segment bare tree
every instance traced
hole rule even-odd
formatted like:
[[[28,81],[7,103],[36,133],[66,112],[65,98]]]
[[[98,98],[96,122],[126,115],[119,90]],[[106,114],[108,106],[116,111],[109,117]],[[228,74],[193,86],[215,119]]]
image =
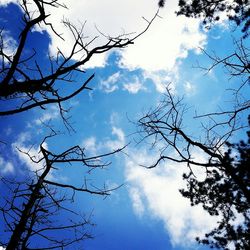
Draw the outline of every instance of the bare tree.
[[[187,111],[187,106],[183,104],[181,99],[175,99],[168,89],[164,99],[155,110],[151,110],[138,121],[139,131],[142,136],[142,140],[146,140],[155,148],[159,150],[159,156],[157,161],[153,165],[143,166],[149,169],[154,168],[164,162],[166,166],[172,162],[188,165],[189,173],[184,173],[183,177],[187,182],[187,189],[180,192],[189,199],[192,205],[202,204],[204,209],[208,211],[211,216],[218,216],[218,227],[206,235],[207,239],[202,240],[198,239],[198,242],[225,249],[231,244],[238,249],[247,249],[249,246],[249,232],[250,218],[249,214],[250,208],[250,186],[249,179],[250,175],[248,166],[250,158],[249,155],[249,149],[250,141],[242,142],[235,146],[228,142],[228,134],[235,132],[235,127],[229,127],[229,131],[220,137],[215,133],[211,136],[212,130],[206,130],[206,137],[196,133],[188,133],[185,128],[185,115]],[[206,177],[205,181],[199,179],[194,171],[194,167],[198,167],[202,169]],[[240,225],[234,223],[235,219],[240,216],[244,220]],[[203,160],[196,157],[197,152],[202,155]]]
[[[0,110],[0,116],[15,114],[37,107],[44,109],[46,104],[57,104],[62,114],[65,110],[61,106],[62,102],[69,100],[84,90],[90,89],[87,85],[93,79],[94,75],[86,76],[80,86],[76,82],[74,77],[76,73],[86,75],[86,73],[82,68],[86,63],[92,59],[93,55],[104,53],[113,49],[120,49],[134,43],[134,41],[146,31],[157,16],[158,11],[151,20],[147,21],[145,29],[140,33],[132,36],[131,34],[123,34],[116,37],[111,37],[100,33],[106,40],[103,45],[89,49],[98,36],[88,41],[84,35],[84,24],[80,29],[67,20],[62,20],[65,27],[71,32],[74,39],[70,54],[66,55],[59,48],[55,57],[48,56],[47,64],[51,70],[44,70],[36,55],[36,48],[30,55],[26,56],[26,45],[33,28],[37,25],[43,24],[52,30],[59,38],[63,40],[63,36],[55,30],[52,24],[46,21],[49,15],[46,11],[46,7],[63,8],[67,8],[57,0],[50,1],[36,0],[31,0],[32,4],[36,7],[36,11],[29,11],[30,2],[24,0],[19,3],[23,11],[23,16],[22,21],[24,25],[19,35],[19,40],[16,50],[10,55],[6,50],[6,43],[3,29],[0,33],[0,58],[1,62],[0,77],[0,102],[4,102],[8,101],[8,106],[13,107],[6,110]],[[68,84],[74,83],[75,90],[67,91]],[[76,56],[79,56],[80,60],[75,60]],[[0,105],[3,107],[7,105]]]
[[[49,14],[46,9],[67,8],[57,0],[51,0],[47,1],[41,0],[19,1],[22,11],[21,30],[18,37],[17,46],[13,52],[9,52],[4,29],[0,31],[0,104],[0,117],[20,113],[38,107],[45,110],[47,104],[56,104],[66,125],[70,125],[64,114],[68,111],[63,108],[62,103],[74,97],[83,91],[92,89],[88,86],[95,74],[87,74],[83,67],[95,55],[105,53],[113,49],[121,49],[133,44],[136,39],[145,33],[158,15],[158,11],[151,20],[144,19],[146,23],[145,28],[138,34],[122,34],[116,37],[107,36],[99,31],[99,35],[105,40],[104,44],[95,47],[94,44],[98,37],[88,39],[84,34],[85,23],[79,28],[68,20],[62,20],[63,24],[71,33],[74,39],[70,53],[66,55],[62,50],[58,49],[55,56],[47,56],[47,62],[41,62],[38,55],[39,47],[34,48],[33,52],[28,51],[27,44],[33,30],[38,25],[43,25],[64,41],[63,35],[58,32],[51,23],[47,21]],[[82,244],[82,240],[93,237],[86,230],[87,225],[91,225],[90,220],[74,211],[70,203],[74,201],[75,192],[83,192],[95,195],[107,196],[113,190],[106,187],[95,187],[85,178],[81,186],[66,182],[61,182],[54,178],[50,178],[50,174],[59,170],[61,165],[72,167],[71,165],[79,164],[87,168],[90,172],[98,168],[102,169],[111,163],[102,160],[123,150],[123,148],[105,154],[90,156],[85,156],[85,149],[78,146],[71,147],[60,153],[51,152],[43,145],[47,139],[55,136],[56,132],[52,129],[52,134],[44,139],[40,146],[40,158],[36,158],[28,152],[21,152],[28,156],[31,162],[39,167],[42,163],[42,168],[35,172],[31,181],[27,180],[21,181],[17,179],[11,180],[1,177],[2,182],[7,186],[9,193],[0,209],[5,226],[5,230],[0,245],[8,250],[29,249],[71,249],[78,244]],[[79,75],[84,77],[82,83],[77,82]],[[64,222],[59,218],[62,214],[66,217]],[[30,5],[34,6],[34,10],[30,11]],[[70,196],[68,191],[72,192]]]
[[[33,30],[38,25],[43,25],[64,41],[63,35],[54,28],[53,24],[48,22],[48,16],[54,13],[48,13],[47,9],[66,8],[59,0],[52,0],[46,1],[42,0],[18,1],[22,10],[21,30],[18,36],[17,46],[13,52],[8,51],[8,41],[6,41],[5,30],[0,30],[0,61],[1,65],[0,72],[0,117],[20,113],[38,107],[45,110],[47,104],[56,104],[66,125],[70,125],[64,114],[68,111],[63,108],[62,103],[74,97],[85,90],[90,90],[88,84],[93,78],[95,74],[87,74],[83,67],[95,55],[105,53],[113,49],[121,49],[133,44],[136,39],[145,33],[158,15],[158,11],[151,20],[144,19],[146,23],[144,30],[137,34],[122,34],[113,38],[98,31],[104,41],[102,45],[94,47],[94,43],[99,37],[88,39],[84,34],[85,23],[79,28],[68,20],[62,20],[63,24],[71,33],[74,39],[70,53],[66,55],[62,50],[58,49],[56,55],[47,57],[47,62],[42,62],[38,55],[39,47],[34,48],[33,52],[29,51],[27,45]],[[84,192],[95,195],[107,196],[113,190],[106,187],[95,187],[85,178],[81,186],[66,182],[61,182],[50,177],[51,173],[59,170],[61,165],[68,166],[79,164],[87,168],[90,172],[98,168],[102,169],[110,164],[101,160],[107,157],[120,152],[123,148],[104,154],[89,157],[85,155],[85,149],[78,146],[71,147],[60,153],[55,153],[47,149],[43,144],[48,138],[47,136],[40,145],[40,158],[36,158],[28,152],[21,152],[27,155],[32,162],[38,166],[42,164],[42,168],[36,171],[32,181],[27,180],[21,181],[17,179],[11,180],[1,177],[2,182],[9,188],[9,194],[0,210],[5,225],[4,238],[0,244],[8,250],[27,249],[70,249],[84,240],[92,236],[86,232],[86,226],[91,224],[90,220],[84,217],[76,218],[80,215],[72,209],[70,204],[74,199],[75,192]],[[63,214],[68,220],[63,223],[59,218]],[[77,80],[79,75],[84,77],[81,84]],[[53,129],[50,138],[57,134]],[[73,192],[71,196],[67,196],[69,191]],[[34,10],[29,9],[32,4]]]
[[[236,143],[232,143],[232,136],[239,131],[243,131],[249,128],[249,115],[250,103],[249,96],[245,93],[249,93],[249,76],[250,71],[249,48],[244,45],[244,40],[236,41],[236,51],[225,57],[220,57],[213,53],[204,52],[212,62],[211,66],[207,67],[197,66],[208,72],[217,67],[222,66],[229,75],[229,78],[235,78],[236,85],[227,89],[231,92],[231,107],[227,110],[221,109],[217,111],[205,114],[196,114],[192,121],[194,127],[197,121],[197,127],[195,131],[188,127],[186,118],[191,115],[189,111],[189,107],[183,103],[183,98],[179,98],[173,95],[169,85],[163,99],[156,108],[149,110],[138,122],[139,133],[142,137],[141,141],[146,141],[159,151],[159,157],[155,163],[144,167],[149,168],[154,168],[162,163],[171,164],[171,162],[182,164],[186,164],[189,170],[188,173],[183,174],[183,178],[187,184],[187,188],[180,190],[183,196],[190,199],[191,205],[201,204],[208,213],[213,216],[218,216],[218,226],[213,230],[205,235],[204,239],[197,238],[198,242],[218,248],[227,249],[232,245],[236,249],[248,249],[250,246],[249,238],[250,230],[250,185],[249,181],[250,175],[249,168],[250,154],[249,156],[250,149],[249,130],[247,140]],[[206,177],[203,181],[197,177],[194,168],[198,168],[202,170]],[[242,223],[237,225],[234,220],[240,217],[242,218]],[[202,159],[196,157],[197,153],[202,154]],[[199,129],[200,133],[196,133]]]
[[[210,53],[202,49],[203,53],[210,59],[211,64],[208,68],[198,64],[196,67],[203,70],[207,73],[219,66],[224,68],[229,76],[229,82],[232,78],[236,78],[236,86],[229,85],[227,89],[231,95],[231,109],[225,110],[221,108],[217,111],[204,114],[195,114],[194,118],[201,124],[204,134],[199,136],[199,142],[192,140],[192,136],[186,134],[183,128],[185,123],[184,116],[189,109],[183,102],[183,98],[175,97],[171,92],[170,86],[167,86],[165,95],[163,99],[160,103],[157,108],[151,110],[139,120],[139,126],[149,137],[154,136],[157,143],[159,137],[163,139],[167,144],[166,150],[170,147],[177,151],[180,158],[180,162],[189,162],[191,159],[190,147],[196,147],[200,149],[210,157],[207,165],[212,164],[213,159],[220,160],[220,154],[224,154],[223,147],[231,137],[237,131],[248,127],[248,122],[242,120],[247,120],[250,104],[249,96],[246,94],[249,90],[250,70],[250,49],[244,44],[244,40],[235,41],[236,51],[225,57],[220,57],[214,53]],[[180,147],[184,149],[181,152]],[[190,161],[190,163],[195,164],[194,162]],[[185,147],[183,142],[186,143]],[[170,160],[173,160],[170,156]]]
[[[84,167],[90,172],[98,168],[103,168],[109,165],[110,161],[104,161],[103,159],[122,151],[123,147],[112,152],[88,157],[85,154],[85,149],[78,146],[72,147],[60,153],[53,153],[44,147],[44,143],[48,137],[40,144],[40,158],[36,157],[28,152],[21,152],[27,155],[32,162],[40,166],[42,163],[42,168],[37,170],[31,181],[27,180],[21,181],[2,178],[2,182],[9,188],[9,194],[0,210],[5,224],[4,239],[1,243],[1,246],[6,247],[7,250],[30,249],[71,249],[76,245],[81,245],[83,240],[93,237],[86,231],[86,227],[91,224],[90,219],[84,217],[74,211],[71,204],[74,200],[75,192],[84,192],[95,195],[107,196],[116,188],[110,189],[105,186],[101,187],[96,187],[85,178],[81,186],[77,186],[68,181],[63,183],[51,177],[55,172],[60,170],[62,164],[72,168],[74,167],[70,166],[75,163]],[[59,216],[63,216],[63,223]],[[49,137],[56,136],[54,133]]]
[[[226,109],[220,108],[214,112],[211,112],[207,114],[196,114],[194,118],[201,119],[209,119],[209,125],[204,125],[205,123],[203,121],[203,125],[208,132],[214,133],[216,129],[222,129],[228,131],[223,135],[215,135],[222,143],[229,139],[233,132],[234,132],[248,126],[247,119],[248,111],[250,107],[250,101],[248,96],[246,93],[248,92],[250,81],[250,52],[249,47],[247,47],[244,40],[240,39],[239,41],[234,41],[235,47],[236,48],[234,52],[224,57],[221,57],[216,54],[216,52],[210,53],[202,49],[202,51],[207,57],[210,61],[211,65],[208,67],[202,66],[198,64],[196,67],[203,70],[207,73],[211,72],[213,70],[217,67],[221,67],[229,77],[228,86],[227,91],[229,92],[230,100],[228,100],[229,104],[231,101],[231,108]],[[235,82],[230,84],[230,83],[231,80]]]

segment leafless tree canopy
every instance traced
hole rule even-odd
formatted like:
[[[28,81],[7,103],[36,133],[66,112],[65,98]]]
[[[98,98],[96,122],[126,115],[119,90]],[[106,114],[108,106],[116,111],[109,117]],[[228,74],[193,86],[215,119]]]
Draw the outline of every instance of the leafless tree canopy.
[[[227,90],[232,94],[231,107],[227,110],[221,110],[206,114],[199,115],[195,115],[192,120],[192,127],[197,122],[201,124],[195,130],[190,127],[186,119],[188,113],[190,117],[189,107],[184,104],[183,98],[179,98],[173,95],[168,85],[163,99],[156,108],[149,110],[138,122],[139,133],[142,137],[141,141],[148,141],[150,145],[158,150],[159,156],[156,162],[151,165],[143,166],[147,168],[154,168],[164,162],[166,166],[172,162],[188,165],[188,174],[183,174],[183,178],[187,183],[187,188],[180,191],[184,197],[189,198],[192,205],[202,204],[203,207],[210,215],[215,216],[221,215],[216,228],[205,236],[203,240],[198,239],[199,242],[221,249],[228,249],[228,245],[232,245],[237,249],[245,249],[249,248],[249,243],[250,218],[249,214],[250,208],[249,155],[250,149],[249,130],[247,142],[241,141],[238,143],[232,143],[232,137],[237,131],[249,129],[249,113],[250,105],[249,96],[245,93],[249,93],[249,48],[245,46],[242,41],[236,43],[236,51],[226,57],[221,58],[215,54],[202,51],[211,59],[212,65],[208,67],[197,66],[208,72],[216,67],[221,66],[229,73],[229,78],[235,78],[237,85]],[[200,168],[206,176],[205,180],[201,181],[196,175],[194,168]],[[243,221],[241,225],[234,225],[234,220],[241,214]],[[197,157],[196,153],[203,157]]]
[[[33,177],[31,181],[27,180],[23,181],[13,180],[2,178],[2,182],[9,188],[9,194],[0,210],[5,224],[5,237],[0,244],[8,250],[19,249],[69,249],[78,244],[82,250],[82,241],[93,237],[87,231],[88,226],[92,225],[89,219],[74,211],[71,207],[74,200],[75,192],[85,192],[91,194],[105,196],[109,195],[112,191],[118,187],[111,189],[105,186],[101,187],[96,187],[83,177],[82,185],[78,186],[74,183],[58,181],[55,177],[53,179],[51,174],[60,171],[61,166],[65,165],[73,169],[72,164],[76,164],[80,167],[87,168],[86,171],[90,173],[94,169],[107,167],[110,163],[109,161],[104,161],[104,159],[121,151],[123,148],[104,154],[87,157],[85,154],[85,149],[78,146],[72,147],[58,154],[53,153],[44,147],[43,144],[47,138],[40,144],[40,158],[35,157],[28,152],[24,152],[34,164],[42,164],[42,168],[33,173]],[[64,218],[59,220],[59,215]],[[55,136],[55,134],[48,136],[50,137]],[[9,239],[6,236],[8,233]]]
[[[47,63],[49,70],[45,70],[36,55],[36,49],[28,55],[25,54],[26,50],[26,45],[33,28],[37,25],[43,24],[54,32],[63,41],[63,35],[56,32],[52,24],[46,21],[50,13],[46,13],[46,7],[60,8],[67,8],[57,0],[53,1],[31,0],[36,7],[36,11],[31,13],[29,9],[29,2],[24,0],[19,3],[23,11],[23,25],[16,50],[10,55],[6,50],[6,42],[4,38],[4,29],[0,33],[0,59],[1,63],[0,74],[0,102],[3,104],[8,101],[11,106],[8,110],[1,108],[0,112],[0,116],[9,115],[22,112],[37,107],[44,109],[46,104],[57,104],[62,112],[64,111],[61,104],[80,93],[81,91],[90,89],[87,85],[93,79],[94,75],[87,76],[86,72],[82,68],[94,55],[104,53],[114,49],[124,48],[132,43],[148,29],[152,22],[157,16],[158,12],[150,21],[147,21],[145,29],[140,33],[133,36],[125,34],[115,37],[110,37],[100,33],[100,36],[104,36],[107,42],[102,45],[89,49],[90,46],[98,37],[89,40],[83,35],[84,29],[84,25],[79,29],[68,20],[62,20],[65,27],[72,33],[74,40],[70,54],[66,55],[59,48],[55,57],[48,56]],[[80,84],[77,84],[74,77],[76,73],[81,74],[83,79]],[[75,89],[70,92],[67,90],[70,85],[74,85]],[[77,55],[82,59],[75,60]],[[3,107],[7,105],[0,105]]]
[[[92,59],[94,55],[105,53],[111,50],[124,48],[131,44],[149,28],[154,19],[158,16],[158,11],[150,21],[144,18],[146,22],[144,30],[137,34],[122,34],[116,37],[111,37],[98,32],[106,42],[99,46],[94,47],[94,43],[98,38],[87,39],[84,34],[85,23],[79,28],[67,20],[62,20],[63,24],[71,33],[74,39],[70,53],[66,55],[62,50],[58,49],[56,56],[48,56],[46,62],[41,61],[38,55],[39,45],[31,53],[27,46],[34,28],[38,25],[44,25],[47,29],[51,29],[58,38],[63,40],[63,34],[59,34],[52,23],[47,22],[49,14],[46,9],[67,8],[58,0],[51,0],[47,1],[41,0],[19,1],[22,11],[21,30],[18,37],[17,46],[13,52],[8,51],[8,41],[6,41],[5,30],[0,30],[0,116],[12,115],[38,107],[45,110],[47,104],[56,104],[66,125],[70,125],[64,115],[66,111],[61,104],[85,90],[90,90],[89,83],[93,78],[95,74],[88,74],[83,70],[83,66]],[[40,159],[21,149],[18,150],[27,156],[33,164],[42,167],[33,173],[33,179],[21,181],[17,178],[13,180],[1,178],[2,183],[6,186],[9,191],[0,210],[5,225],[4,238],[0,240],[0,245],[8,250],[29,249],[70,249],[79,243],[82,250],[82,240],[93,237],[86,230],[86,226],[91,225],[89,219],[76,213],[70,204],[74,201],[75,192],[83,192],[95,195],[105,196],[118,187],[111,189],[105,186],[98,187],[83,177],[82,185],[78,186],[68,181],[63,182],[51,177],[51,173],[59,171],[62,166],[72,168],[76,165],[81,165],[91,174],[93,170],[106,168],[110,163],[106,158],[123,150],[123,148],[99,155],[87,156],[84,149],[78,145],[68,148],[59,153],[52,152],[44,146],[47,140],[52,140],[57,134],[50,126],[45,125],[50,128],[51,134],[45,137],[40,146]],[[59,219],[62,215],[66,215],[64,223]],[[31,4],[35,9],[30,11]],[[79,82],[79,78],[84,79]]]
[[[209,67],[202,66],[198,64],[197,67],[202,70],[204,70],[206,74],[209,73],[217,67],[222,67],[228,77],[228,86],[227,90],[230,94],[231,98],[229,101],[231,102],[231,109],[223,109],[217,110],[208,114],[198,114],[194,117],[198,119],[209,118],[211,125],[205,125],[206,129],[211,132],[216,129],[226,128],[228,132],[219,138],[221,138],[225,141],[231,136],[233,132],[242,128],[248,123],[242,121],[247,119],[246,115],[250,107],[250,101],[247,93],[249,89],[250,79],[250,50],[245,41],[241,39],[237,41],[234,41],[235,47],[235,51],[232,53],[224,57],[217,56],[216,51],[211,53],[204,50],[201,51],[207,56],[211,63]],[[233,85],[230,81],[235,82]]]
[[[176,97],[171,93],[171,89],[167,87],[166,92],[163,99],[160,103],[157,108],[151,110],[140,119],[138,123],[139,130],[144,140],[148,138],[153,139],[153,146],[158,144],[162,145],[158,161],[148,168],[156,167],[162,160],[169,160],[181,163],[186,163],[191,171],[191,165],[206,167],[218,167],[223,165],[224,149],[225,144],[231,137],[236,132],[247,127],[248,121],[242,122],[243,117],[247,120],[247,115],[249,114],[250,104],[249,98],[244,92],[249,90],[249,72],[250,74],[249,48],[243,45],[242,39],[236,43],[236,51],[224,58],[220,58],[215,54],[211,54],[205,51],[202,51],[211,59],[212,65],[207,68],[198,66],[204,70],[209,71],[218,66],[224,67],[229,74],[230,78],[237,77],[238,85],[228,90],[232,92],[233,99],[231,110],[224,110],[207,114],[197,115],[194,117],[199,123],[200,119],[206,118],[207,125],[201,119],[201,127],[202,135],[193,134],[189,134],[185,128],[186,126],[184,116],[189,109],[184,103],[183,98]],[[204,153],[207,157],[207,162],[201,162],[194,159],[192,153],[197,150]],[[242,187],[245,191],[246,196],[249,197],[249,192],[243,185]],[[174,156],[168,154],[173,150],[177,154]]]

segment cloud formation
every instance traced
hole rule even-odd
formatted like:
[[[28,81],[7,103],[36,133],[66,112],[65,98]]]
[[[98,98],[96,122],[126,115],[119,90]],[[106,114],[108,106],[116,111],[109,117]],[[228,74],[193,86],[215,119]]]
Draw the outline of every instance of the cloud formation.
[[[140,91],[142,90],[146,90],[145,86],[143,86],[143,81],[137,77],[133,77],[135,78],[131,81],[127,83],[124,83],[123,85],[123,89],[127,91],[132,94],[136,94]]]
[[[147,151],[142,150],[140,151],[135,151],[131,154],[131,159],[126,161],[126,177],[129,184],[129,192],[135,213],[141,217],[150,215],[154,218],[159,219],[163,222],[166,230],[169,235],[173,245],[179,245],[191,247],[194,242],[195,237],[202,236],[215,226],[216,220],[217,219],[210,216],[199,206],[191,207],[188,199],[183,198],[178,189],[184,188],[185,184],[182,179],[182,175],[186,170],[185,166],[170,164],[166,164],[156,168],[148,170],[138,165],[139,164],[147,165],[154,161],[155,156],[149,155]]]
[[[96,37],[95,41],[87,47],[100,45],[106,42],[106,37],[101,34],[99,30],[107,36],[113,37],[126,34],[131,34],[130,37],[140,32],[146,27],[147,23],[145,19],[149,20],[153,17],[157,10],[157,2],[151,0],[125,1],[110,0],[104,1],[92,0],[75,1],[65,0],[64,2],[68,8],[50,8],[46,7],[47,12],[51,14],[47,21],[53,24],[55,30],[62,34],[65,40],[60,39],[48,26],[39,29],[46,29],[51,38],[50,52],[55,54],[58,47],[66,54],[71,52],[70,51],[74,37],[67,28],[63,25],[62,20],[68,20],[78,27],[84,26],[84,36],[86,36],[86,42]],[[189,50],[196,50],[198,46],[203,47],[206,42],[206,35],[199,30],[199,20],[190,19],[183,17],[176,17],[175,11],[177,7],[177,1],[172,0],[167,3],[166,7],[160,11],[159,16],[152,25],[148,31],[136,40],[135,44],[129,46],[124,50],[120,51],[121,57],[120,65],[129,69],[139,68],[148,71],[171,70],[178,59],[187,57]],[[97,55],[93,60],[89,66],[104,66],[108,55]],[[1,0],[0,4],[4,5],[12,1]],[[29,9],[33,10],[35,6],[29,5]]]
[[[49,106],[49,108],[47,108],[47,110],[42,113],[40,117],[39,117],[33,121],[31,122],[34,124],[38,126],[39,126],[46,123],[50,123],[51,121],[60,117],[60,113],[59,109],[56,105],[54,106]],[[32,126],[32,125],[33,124],[29,125]]]
[[[103,78],[100,82],[100,90],[101,88],[104,92],[109,93],[113,92],[118,89],[118,81],[120,77],[121,77],[119,72],[118,72],[116,73],[115,73],[111,75],[106,79],[104,80]]]
[[[132,94],[137,94],[139,91],[146,90],[146,87],[144,86],[146,78],[144,76],[140,77],[141,76],[131,74],[131,75],[124,73],[116,72],[108,77],[107,79],[102,79],[100,80],[99,89],[105,92],[106,93],[111,93],[115,91],[120,90],[126,91]]]
[[[0,157],[0,173],[3,174],[9,174],[14,172],[14,168],[13,164],[9,161],[6,161],[4,158]]]
[[[40,150],[40,146],[38,145],[39,146],[32,145],[30,141],[33,135],[29,132],[24,132],[19,134],[18,138],[12,145],[13,152],[17,155],[18,159],[31,171],[35,173],[40,171],[44,169],[45,164],[44,160],[40,160],[44,157],[43,156]],[[47,149],[48,147],[46,143],[43,143],[43,147]]]
[[[4,41],[2,45],[1,44],[4,53],[9,56],[13,54],[16,50],[17,46],[17,41],[15,41],[13,37],[10,35],[9,31],[2,31],[1,34],[3,41]]]
[[[88,153],[95,154],[101,154],[102,152],[106,152],[107,150],[112,151],[114,151],[125,146],[126,144],[125,134],[124,133],[122,129],[115,126],[112,126],[111,128],[112,130],[111,135],[112,133],[112,137],[107,138],[104,140],[97,141],[96,137],[92,136],[91,136],[87,138],[82,141],[81,146],[85,148]]]

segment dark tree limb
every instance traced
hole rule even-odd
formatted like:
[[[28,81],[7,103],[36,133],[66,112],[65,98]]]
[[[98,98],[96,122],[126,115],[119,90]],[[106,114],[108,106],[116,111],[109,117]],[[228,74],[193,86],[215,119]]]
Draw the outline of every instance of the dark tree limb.
[[[53,1],[33,0],[39,14],[34,18],[30,15],[26,1],[23,1],[22,6],[24,10],[24,27],[20,34],[19,43],[16,52],[10,56],[6,54],[3,47],[4,42],[0,43],[0,56],[2,59],[2,68],[0,71],[0,102],[4,102],[12,100],[15,106],[14,108],[7,110],[0,110],[0,116],[10,115],[26,111],[36,107],[44,108],[45,105],[56,103],[61,107],[61,103],[72,98],[84,90],[90,89],[87,85],[93,76],[87,78],[81,86],[77,88],[77,83],[72,80],[72,74],[86,74],[82,68],[87,62],[91,60],[94,55],[105,53],[114,49],[119,49],[124,48],[133,43],[136,39],[144,34],[148,30],[152,23],[158,15],[158,11],[153,18],[147,22],[145,29],[132,37],[126,34],[115,37],[109,37],[101,34],[107,40],[102,45],[89,49],[90,45],[98,38],[96,37],[89,41],[84,41],[87,39],[83,37],[84,23],[80,29],[67,20],[63,20],[64,25],[71,33],[74,39],[71,51],[67,56],[58,48],[57,58],[48,58],[48,62],[51,66],[49,71],[43,71],[42,66],[36,57],[36,51],[24,59],[25,46],[26,42],[29,38],[29,34],[34,26],[38,24],[43,23],[48,26],[61,38],[63,37],[55,32],[52,24],[45,23],[47,16],[45,6],[61,7],[60,1]],[[76,89],[72,92],[65,96],[61,92],[67,90],[67,83],[75,83]],[[81,59],[77,60],[74,58],[80,54]],[[0,35],[1,40],[4,41],[4,36]]]
[[[42,145],[50,138],[56,136],[56,132],[52,130],[51,134],[45,137],[40,145],[40,158],[33,157],[29,151],[25,153],[34,164],[43,164],[43,168],[38,170],[35,174],[36,175],[32,182],[26,181],[20,183],[16,181],[3,181],[7,183],[12,195],[11,199],[6,199],[6,203],[0,210],[2,213],[5,223],[11,235],[7,243],[2,243],[6,250],[29,249],[41,249],[38,247],[33,248],[34,244],[32,240],[35,237],[42,238],[45,245],[42,249],[59,249],[75,245],[87,238],[91,238],[91,236],[85,232],[84,227],[91,223],[87,220],[83,220],[78,222],[72,222],[69,224],[55,224],[53,220],[48,219],[60,211],[64,211],[74,216],[78,215],[63,204],[69,200],[66,196],[59,197],[57,194],[60,189],[76,192],[82,192],[97,195],[106,196],[121,186],[107,189],[105,185],[101,188],[96,187],[90,183],[91,190],[86,179],[81,187],[71,183],[63,183],[53,179],[49,179],[48,176],[51,171],[58,171],[62,165],[76,163],[88,169],[102,168],[109,165],[109,162],[102,162],[103,158],[111,156],[122,151],[125,147],[106,153],[94,156],[85,156],[85,149],[78,146],[74,146],[60,153],[53,153]],[[56,239],[51,235],[58,230],[68,231],[72,231],[75,236],[70,238],[67,234],[63,239]],[[74,193],[70,201],[71,203],[73,200]],[[20,208],[18,202],[23,204]]]

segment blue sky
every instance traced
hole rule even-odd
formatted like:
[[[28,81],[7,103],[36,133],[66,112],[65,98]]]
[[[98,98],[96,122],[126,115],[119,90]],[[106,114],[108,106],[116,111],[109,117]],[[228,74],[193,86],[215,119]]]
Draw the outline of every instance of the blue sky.
[[[134,123],[151,107],[156,105],[161,99],[167,84],[171,83],[172,93],[177,96],[184,96],[184,100],[190,108],[185,121],[187,128],[191,134],[202,133],[200,123],[192,118],[196,110],[200,114],[218,110],[219,106],[230,108],[230,92],[224,90],[229,87],[238,83],[234,78],[228,82],[229,77],[223,68],[218,67],[207,74],[196,67],[197,63],[208,66],[210,62],[198,48],[203,48],[209,51],[215,50],[221,57],[234,50],[232,39],[240,36],[238,31],[233,32],[224,21],[208,32],[202,29],[199,20],[176,17],[174,13],[176,1],[167,1],[166,7],[160,13],[161,18],[157,18],[148,31],[132,45],[120,51],[114,51],[96,58],[84,67],[89,75],[94,72],[96,76],[89,85],[94,90],[87,92],[83,92],[63,105],[72,108],[68,114],[74,131],[67,132],[56,106],[47,106],[45,110],[35,109],[24,113],[0,118],[1,141],[8,141],[7,145],[1,145],[0,166],[0,174],[6,176],[22,176],[24,167],[34,171],[38,167],[30,163],[28,158],[16,150],[16,146],[38,156],[38,145],[47,132],[41,122],[49,123],[63,133],[55,138],[47,141],[48,149],[58,150],[78,144],[86,148],[87,153],[91,155],[110,151],[130,143],[125,150],[126,154],[121,153],[112,157],[112,165],[103,170],[94,170],[89,177],[86,173],[86,169],[81,169],[77,166],[72,166],[70,170],[66,167],[52,174],[51,178],[67,182],[81,183],[86,174],[93,184],[102,186],[104,182],[110,187],[125,184],[106,199],[86,194],[78,194],[74,205],[76,209],[92,215],[93,222],[98,224],[91,230],[96,239],[84,242],[86,250],[112,250],[127,249],[131,250],[202,249],[207,249],[196,244],[193,239],[198,235],[203,234],[215,226],[215,219],[210,217],[200,207],[190,208],[188,200],[182,198],[178,191],[184,185],[181,176],[186,167],[173,164],[165,165],[153,170],[147,170],[139,166],[154,161],[158,154],[143,144],[137,144],[138,135],[134,133],[137,129]],[[35,29],[31,35],[31,40],[27,45],[28,50],[38,45],[38,58],[45,68],[48,53],[53,55],[58,47],[67,53],[72,43],[70,34],[60,26],[62,17],[68,18],[78,25],[87,19],[86,34],[91,38],[97,34],[96,26],[107,35],[117,35],[123,33],[140,32],[146,24],[142,16],[149,20],[157,10],[157,1],[119,1],[111,0],[100,3],[96,0],[89,1],[85,0],[75,3],[64,1],[69,8],[51,12],[50,22],[65,36],[65,42],[60,41],[51,31],[42,26]],[[7,0],[0,0],[0,24],[7,30],[5,35],[8,39],[8,49],[15,49],[18,32],[21,26],[19,19],[21,11]],[[92,46],[104,43],[101,35]],[[80,74],[77,78],[81,80]]]

